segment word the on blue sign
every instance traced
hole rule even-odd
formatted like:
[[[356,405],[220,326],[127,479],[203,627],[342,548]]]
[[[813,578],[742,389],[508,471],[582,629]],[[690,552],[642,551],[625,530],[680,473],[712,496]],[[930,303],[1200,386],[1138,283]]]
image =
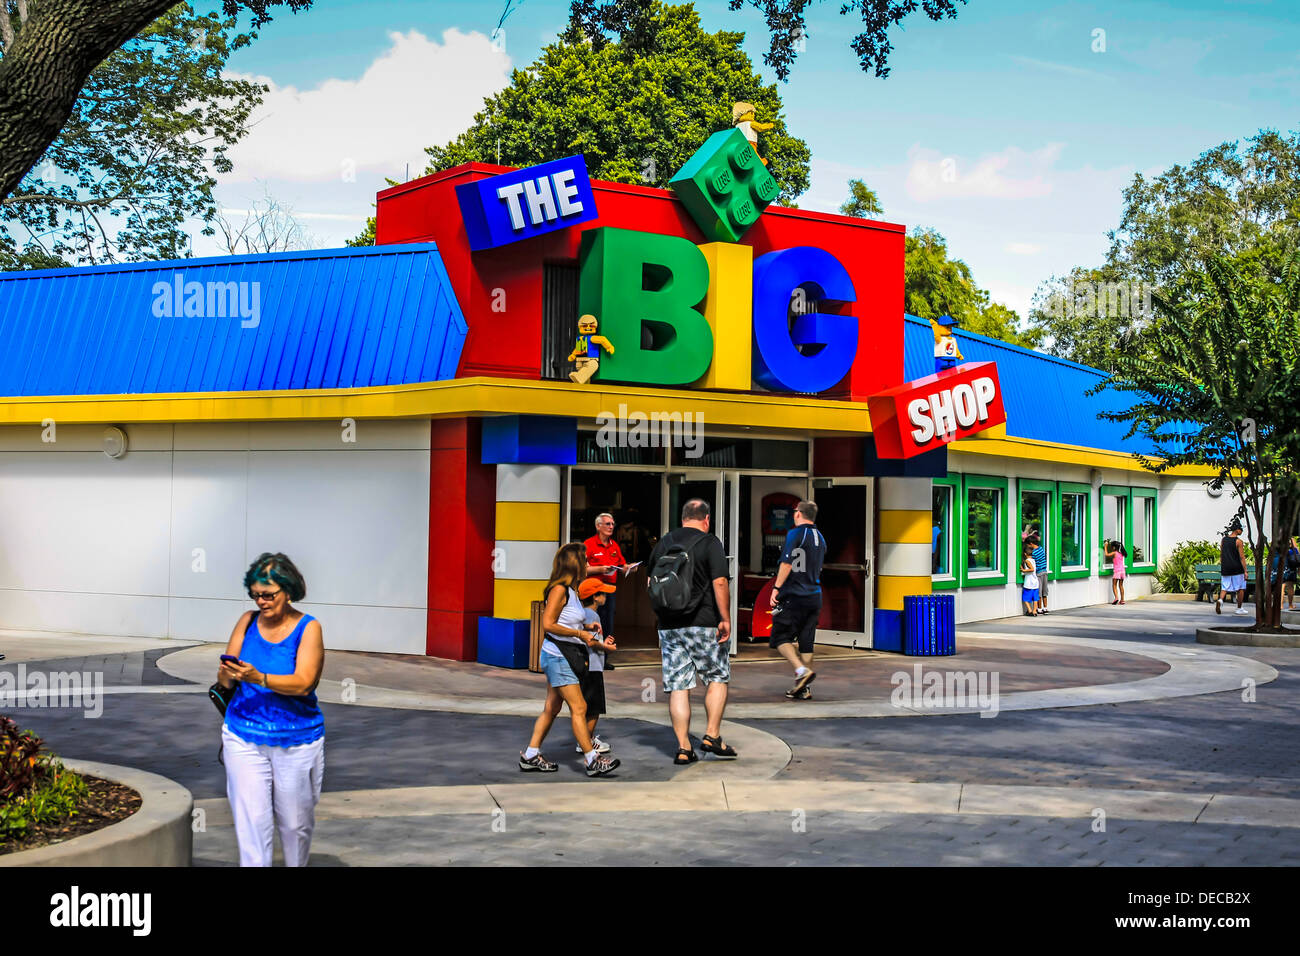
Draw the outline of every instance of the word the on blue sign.
[[[471,249],[477,250],[495,247],[544,234],[597,218],[596,206],[584,157],[580,154],[458,186],[456,190]]]

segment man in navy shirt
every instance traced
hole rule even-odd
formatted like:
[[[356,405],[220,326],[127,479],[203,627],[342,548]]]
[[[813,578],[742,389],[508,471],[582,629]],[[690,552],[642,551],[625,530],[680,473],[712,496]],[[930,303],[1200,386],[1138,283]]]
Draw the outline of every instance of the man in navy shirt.
[[[769,644],[787,660],[795,670],[795,683],[785,696],[792,699],[811,699],[810,685],[816,676],[811,664],[813,657],[815,632],[821,608],[820,576],[826,549],[825,540],[816,526],[817,506],[813,501],[800,501],[795,510],[795,527],[788,531],[772,593],[772,626]]]

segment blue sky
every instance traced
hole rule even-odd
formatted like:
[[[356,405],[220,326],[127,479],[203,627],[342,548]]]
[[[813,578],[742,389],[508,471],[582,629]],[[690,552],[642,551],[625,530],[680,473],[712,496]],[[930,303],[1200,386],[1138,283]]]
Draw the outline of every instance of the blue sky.
[[[812,152],[812,188],[797,201],[806,208],[834,210],[845,196],[847,178],[863,178],[878,191],[888,221],[936,228],[947,237],[951,253],[969,262],[979,283],[1024,316],[1038,283],[1075,265],[1099,262],[1121,211],[1121,192],[1136,172],[1158,173],[1224,141],[1244,139],[1263,127],[1300,129],[1300,3],[1295,0],[1221,0],[1057,2],[970,0],[955,19],[933,23],[918,13],[892,32],[891,76],[881,81],[861,72],[848,43],[859,21],[838,15],[839,0],[827,0],[811,10],[805,50],[781,90],[788,129],[808,142]],[[291,205],[319,246],[337,246],[359,230],[383,181],[423,170],[423,147],[451,139],[467,125],[484,97],[507,84],[511,67],[527,65],[566,22],[567,0],[512,0],[501,51],[488,38],[507,0],[473,3],[384,0],[319,0],[307,14],[282,15],[228,63],[231,71],[260,77],[273,87],[253,132],[233,153],[237,170],[223,179],[218,195],[226,208],[241,209],[266,192]],[[729,12],[725,0],[696,3],[706,29],[745,30],[747,50],[759,71],[767,33],[754,11]],[[196,238],[195,253],[212,251]]]

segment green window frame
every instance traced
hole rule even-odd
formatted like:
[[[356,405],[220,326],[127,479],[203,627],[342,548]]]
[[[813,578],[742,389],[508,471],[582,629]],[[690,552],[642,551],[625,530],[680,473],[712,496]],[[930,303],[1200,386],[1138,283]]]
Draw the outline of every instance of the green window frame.
[[[1158,553],[1158,490],[1150,487],[1102,485],[1098,493],[1099,513],[1097,528],[1097,541],[1103,555],[1105,546],[1104,513],[1100,509],[1105,508],[1105,495],[1121,495],[1125,497],[1123,542],[1130,553],[1126,561],[1126,569],[1129,574],[1154,574],[1156,569],[1155,557]],[[1134,536],[1135,499],[1151,499],[1152,524],[1149,561],[1136,562],[1133,557],[1135,549]],[[1103,559],[1098,576],[1106,576],[1113,574],[1110,563]]]
[[[950,496],[949,527],[947,531],[947,541],[949,574],[945,576],[932,575],[932,590],[949,590],[958,588],[961,584],[959,555],[964,553],[964,548],[956,547],[957,543],[964,541],[963,504],[961,475],[950,472],[945,478],[933,478],[932,487],[948,487]]]
[[[1009,480],[1003,477],[975,475],[964,475],[962,483],[962,534],[960,539],[961,549],[961,587],[1006,586],[1008,579],[1008,537],[1007,528],[1009,511],[1007,505]],[[998,570],[994,572],[970,570],[969,538],[970,528],[969,516],[971,512],[971,491],[994,490],[999,493],[997,512],[993,520],[993,530],[998,538],[993,542],[992,555],[998,561]]]
[[[1151,525],[1148,560],[1140,562],[1134,560],[1129,567],[1130,573],[1143,574],[1155,574],[1158,554],[1158,493],[1156,489],[1136,486],[1130,488],[1129,504],[1130,512],[1130,535],[1135,542],[1129,549],[1135,553],[1136,545],[1136,525],[1139,513],[1138,500],[1150,500]]]
[[[1098,490],[1098,519],[1096,529],[1100,558],[1099,576],[1104,577],[1113,575],[1111,562],[1104,558],[1106,539],[1105,529],[1106,517],[1106,495],[1123,496],[1125,500],[1122,536],[1124,544],[1131,554],[1131,538],[1132,498],[1130,488],[1126,486],[1103,485]]]
[[[1025,525],[1022,507],[1022,492],[1038,492],[1047,494],[1046,514],[1053,525],[1059,524],[1059,517],[1054,510],[1056,483],[1046,480],[1019,478],[1017,481],[1016,520],[1010,542],[1012,546],[1012,557],[1016,568],[1015,579],[1018,585],[1023,585],[1023,575],[1020,570],[1021,564],[1021,534]],[[1044,537],[1044,546],[1049,549],[1048,562],[1052,562],[1051,548],[1052,542],[1045,532]],[[1039,529],[1047,532],[1051,529]]]
[[[1091,559],[1092,549],[1087,545],[1091,539],[1090,524],[1092,513],[1092,488],[1090,484],[1067,482],[1058,482],[1054,513],[1057,535],[1055,554],[1049,556],[1052,566],[1052,574],[1057,579],[1087,578],[1091,576]],[[1061,561],[1062,553],[1061,543],[1064,526],[1062,504],[1067,495],[1083,496],[1083,515],[1075,520],[1082,520],[1083,528],[1080,538],[1080,547],[1083,564],[1078,566],[1064,566]]]

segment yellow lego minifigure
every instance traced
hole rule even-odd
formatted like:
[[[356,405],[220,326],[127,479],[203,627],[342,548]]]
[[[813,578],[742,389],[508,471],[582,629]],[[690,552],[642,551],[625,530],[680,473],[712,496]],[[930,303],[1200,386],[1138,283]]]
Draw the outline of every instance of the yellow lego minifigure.
[[[578,324],[579,333],[575,341],[575,346],[567,360],[576,363],[575,371],[568,375],[573,383],[588,384],[599,368],[600,351],[602,347],[611,355],[616,350],[607,338],[597,334],[598,322],[594,315],[587,314],[580,317]]]
[[[758,133],[768,131],[774,128],[775,123],[763,123],[756,120],[755,106],[746,102],[735,102],[732,109],[733,125],[742,132],[765,167],[769,162],[759,154],[757,147]]]
[[[935,373],[956,367],[958,361],[964,358],[959,351],[956,340],[953,334],[954,319],[947,314],[937,319],[930,319],[934,340]]]

